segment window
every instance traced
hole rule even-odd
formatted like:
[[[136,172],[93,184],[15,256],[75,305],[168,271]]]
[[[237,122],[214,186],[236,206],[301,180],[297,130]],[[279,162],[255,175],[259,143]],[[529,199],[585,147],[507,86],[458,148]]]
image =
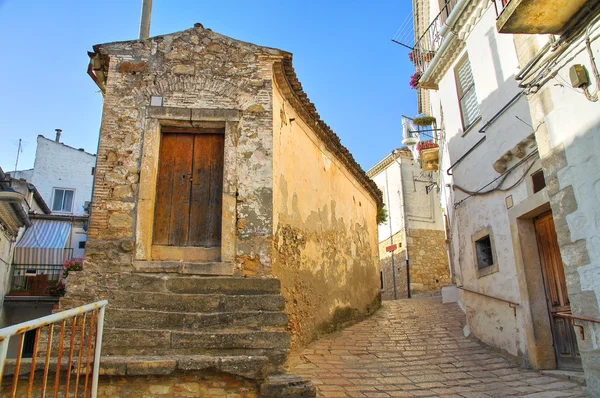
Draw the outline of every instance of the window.
[[[489,234],[475,242],[477,265],[478,269],[486,268],[493,265],[493,259],[491,242]]]
[[[85,249],[86,243],[86,241],[80,241],[78,244],[78,248],[81,249]]]
[[[68,213],[72,212],[74,194],[74,190],[66,189],[62,189],[54,188],[54,196],[52,204],[52,212],[63,212]]]
[[[533,187],[533,193],[536,193],[540,191],[547,186],[546,185],[546,184],[543,172],[541,169],[531,174],[532,183]]]
[[[383,271],[380,271],[380,290],[383,291],[384,291],[384,282]]]
[[[480,231],[472,236],[475,268],[476,268],[478,278],[497,272],[498,272],[498,264],[496,258],[495,246],[491,228],[487,228]]]
[[[463,125],[465,131],[471,127],[476,122],[480,116],[480,111],[478,101],[475,90],[474,81],[470,64],[468,57],[466,55],[457,65],[455,69],[455,74],[459,101]]]

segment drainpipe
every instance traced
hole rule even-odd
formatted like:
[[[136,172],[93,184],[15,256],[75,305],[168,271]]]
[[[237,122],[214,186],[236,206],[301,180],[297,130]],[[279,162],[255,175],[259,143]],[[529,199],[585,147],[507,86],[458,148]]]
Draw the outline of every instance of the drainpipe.
[[[400,187],[401,191],[401,196],[400,194],[401,202],[402,212],[404,228],[404,237],[403,244],[405,248],[406,258],[406,266],[407,288],[407,298],[411,299],[410,279],[409,256],[409,250],[407,242],[407,238],[409,230],[407,224],[407,217],[406,206],[404,185],[403,184],[404,180],[402,177],[402,169],[401,165],[396,156],[394,159],[398,165],[400,173],[401,179]],[[393,151],[394,156],[395,156],[396,150]]]
[[[453,32],[454,25],[467,6],[472,0],[460,0],[452,10],[444,25],[440,31],[440,35],[444,37],[444,39],[440,47],[436,52],[436,54],[420,80],[425,81],[431,77],[432,72],[440,61],[440,54],[443,54],[457,36]]]
[[[386,189],[388,206],[388,222],[390,230],[390,245],[394,245],[393,238],[393,231],[391,213],[391,206],[389,196],[389,191],[388,178],[387,167],[385,170]],[[391,264],[393,284],[393,294],[394,300],[397,300],[396,277],[395,275],[394,252],[392,249],[391,254]],[[392,156],[395,156],[395,151],[396,150],[392,151]]]

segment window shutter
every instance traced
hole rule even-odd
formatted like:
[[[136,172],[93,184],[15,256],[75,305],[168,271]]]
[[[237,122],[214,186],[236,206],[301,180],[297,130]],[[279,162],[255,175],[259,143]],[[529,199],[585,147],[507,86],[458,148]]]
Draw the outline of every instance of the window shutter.
[[[458,67],[456,71],[457,81],[459,90],[460,106],[462,114],[464,126],[465,129],[472,125],[480,115],[480,111],[474,85],[474,81],[469,61],[467,57]]]

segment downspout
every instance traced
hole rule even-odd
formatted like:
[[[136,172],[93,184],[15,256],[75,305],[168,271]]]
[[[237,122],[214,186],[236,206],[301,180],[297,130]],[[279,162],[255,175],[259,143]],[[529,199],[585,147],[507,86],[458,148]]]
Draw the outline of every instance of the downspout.
[[[440,31],[440,35],[444,37],[444,39],[429,66],[425,71],[420,79],[424,81],[428,80],[431,76],[433,72],[432,72],[440,61],[442,55],[446,50],[457,36],[453,32],[454,25],[467,6],[472,0],[460,0],[451,12],[444,25]]]
[[[400,185],[401,193],[400,195],[402,211],[403,220],[404,234],[403,244],[405,249],[406,256],[406,266],[407,288],[407,298],[411,298],[410,280],[409,257],[409,250],[407,242],[407,238],[409,231],[407,224],[407,217],[405,196],[404,183],[403,185],[404,180],[402,174],[402,169],[401,164],[396,157],[394,157],[394,161],[398,164],[400,175]],[[395,156],[396,150],[393,151],[394,156]]]
[[[393,230],[391,214],[391,206],[389,196],[389,191],[388,178],[387,167],[385,170],[386,189],[388,206],[388,221],[390,229],[390,246],[394,244],[393,239]],[[394,252],[392,249],[391,254],[391,264],[393,284],[393,294],[394,300],[397,300],[396,278],[395,275]],[[395,156],[395,151],[392,151],[392,156]]]

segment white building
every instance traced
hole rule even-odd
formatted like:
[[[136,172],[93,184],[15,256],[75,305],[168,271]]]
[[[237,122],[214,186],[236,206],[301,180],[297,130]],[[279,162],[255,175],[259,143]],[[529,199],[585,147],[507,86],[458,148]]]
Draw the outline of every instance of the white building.
[[[568,6],[558,6],[550,0],[539,1],[431,0],[414,0],[415,38],[413,57],[419,80],[419,110],[436,118],[443,132],[440,142],[440,171],[441,203],[449,219],[450,256],[460,292],[459,303],[465,311],[470,331],[481,340],[521,358],[524,364],[539,369],[582,369],[582,361],[589,390],[597,394],[600,389],[600,330],[594,321],[576,320],[578,327],[572,328],[570,317],[574,315],[600,320],[599,304],[600,290],[600,189],[598,152],[600,148],[600,114],[596,94],[588,92],[592,85],[600,88],[600,77],[594,65],[598,52],[598,5],[583,8],[584,1],[571,1]],[[575,64],[585,65],[590,75],[579,72],[580,86],[572,87],[568,73]],[[532,35],[551,32],[557,36]]]
[[[382,191],[388,217],[386,222],[379,225],[378,231],[382,294],[384,300],[409,297],[415,294],[437,291],[451,282],[446,251],[444,221],[440,206],[436,172],[423,172],[406,147],[395,150],[370,169],[367,173]]]
[[[85,225],[85,220],[88,216],[88,205],[91,200],[96,156],[86,152],[82,149],[77,149],[60,142],[61,131],[57,129],[56,140],[51,140],[41,135],[38,136],[36,154],[33,169],[24,170],[11,173],[15,179],[24,179],[35,185],[38,190],[51,209],[53,215],[59,219],[77,221],[71,230],[70,244],[73,258],[83,257],[84,248],[87,235]]]

